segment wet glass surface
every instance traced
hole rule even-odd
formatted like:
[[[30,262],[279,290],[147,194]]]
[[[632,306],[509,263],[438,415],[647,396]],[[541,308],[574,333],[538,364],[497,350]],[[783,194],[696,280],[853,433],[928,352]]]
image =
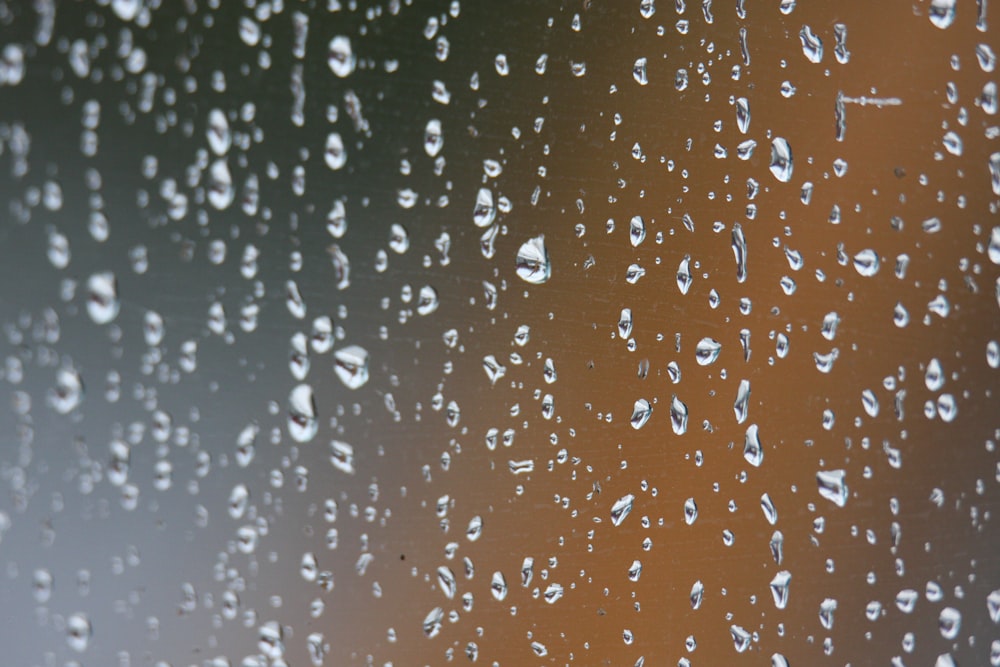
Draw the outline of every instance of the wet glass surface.
[[[985,0],[894,2],[430,2],[126,0],[0,2],[0,602],[3,663],[23,665],[206,665],[212,667],[372,664],[859,665],[1000,665],[1000,473],[997,374],[1000,363],[1000,169],[995,32]]]

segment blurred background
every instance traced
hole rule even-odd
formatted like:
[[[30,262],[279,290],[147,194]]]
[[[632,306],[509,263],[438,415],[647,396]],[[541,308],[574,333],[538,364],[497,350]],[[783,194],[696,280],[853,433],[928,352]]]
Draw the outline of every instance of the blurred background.
[[[997,376],[1000,359],[1000,167],[995,32],[984,1],[766,3],[659,0],[488,3],[449,1],[0,0],[0,488],[0,642],[4,665],[198,666],[528,664],[635,665],[1000,665],[1000,472]]]

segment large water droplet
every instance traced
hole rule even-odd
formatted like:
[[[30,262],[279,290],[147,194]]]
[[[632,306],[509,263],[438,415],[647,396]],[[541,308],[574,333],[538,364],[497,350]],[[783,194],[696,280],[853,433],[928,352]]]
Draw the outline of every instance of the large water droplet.
[[[931,0],[928,16],[933,25],[941,29],[945,29],[951,26],[955,19],[956,9],[956,0]]]
[[[645,224],[641,216],[633,216],[630,221],[629,230],[629,239],[632,247],[638,247],[644,240],[646,236],[646,229]]]
[[[611,519],[614,526],[620,526],[633,508],[635,497],[633,494],[626,494],[614,502],[611,509]]]
[[[492,224],[496,216],[496,209],[494,197],[492,191],[485,187],[479,189],[477,195],[473,213],[473,220],[475,225],[482,228],[487,227]]]
[[[341,381],[350,389],[357,389],[366,384],[369,378],[369,356],[367,350],[357,345],[351,345],[334,352],[334,370]]]
[[[945,607],[939,614],[939,629],[943,638],[950,640],[955,640],[960,634],[962,617],[960,612],[956,609],[952,607]]]
[[[336,76],[343,78],[351,74],[354,70],[356,62],[353,52],[351,42],[349,38],[343,35],[339,35],[332,38],[329,43],[327,61],[329,67]]]
[[[787,140],[781,137],[777,137],[772,140],[771,157],[769,168],[774,177],[782,182],[789,182],[792,177],[794,166],[792,152],[791,148]]]
[[[516,256],[516,272],[521,279],[532,284],[543,284],[551,278],[551,265],[548,253],[544,241],[544,235],[540,235],[523,242]]]
[[[441,120],[436,119],[431,119],[426,124],[424,136],[424,149],[428,156],[435,157],[439,154],[443,147],[444,143]]]
[[[632,427],[637,430],[642,428],[648,421],[652,413],[652,408],[646,399],[640,399],[635,401],[634,408],[630,421]]]
[[[675,395],[672,397],[670,409],[672,428],[675,434],[680,435],[684,434],[687,430],[688,418],[688,406]]]
[[[732,624],[730,628],[730,632],[735,648],[738,653],[743,653],[750,647],[752,638],[751,633],[739,625]]]
[[[770,587],[774,600],[775,606],[779,609],[783,609],[787,606],[789,591],[789,586],[792,576],[790,572],[783,570],[777,573],[772,579],[770,583]]]
[[[318,423],[315,399],[312,387],[307,384],[301,384],[293,388],[289,395],[289,403],[288,426],[290,436],[297,442],[309,442],[314,438],[318,430]]]
[[[763,460],[764,454],[762,446],[759,439],[757,424],[751,424],[747,429],[745,437],[744,457],[746,461],[755,467],[759,467]]]
[[[345,442],[334,440],[330,442],[331,453],[330,458],[331,464],[337,469],[347,474],[351,475],[355,474],[355,455],[353,446]]]
[[[499,601],[503,601],[506,597],[508,592],[508,585],[504,576],[501,572],[497,571],[493,573],[490,586],[491,592],[494,598]]]
[[[88,316],[97,324],[105,324],[111,322],[117,317],[120,307],[117,280],[113,272],[107,271],[92,274],[88,279],[87,288],[88,292],[87,307]]]
[[[819,471],[816,476],[818,488],[820,495],[840,507],[845,506],[849,496],[849,491],[845,481],[845,470],[831,470],[829,471]]]
[[[994,226],[991,231],[988,247],[988,256],[991,262],[995,264],[1000,264],[1000,226]]]
[[[685,256],[681,261],[678,266],[676,278],[678,288],[682,295],[687,295],[693,281],[692,275],[690,271],[690,256]]]
[[[67,618],[66,623],[67,642],[71,649],[78,652],[83,652],[87,650],[92,634],[92,628],[91,623],[87,615],[82,613],[74,613]]]
[[[710,365],[718,359],[722,346],[718,341],[709,337],[704,337],[697,343],[695,353],[697,363],[702,366]]]
[[[341,135],[336,132],[332,132],[327,135],[324,153],[324,160],[326,164],[330,169],[335,171],[344,167],[347,161],[347,153]]]
[[[876,275],[880,267],[880,260],[878,255],[873,249],[864,249],[855,255],[853,261],[856,270],[861,276],[870,277]]]
[[[454,573],[449,567],[441,566],[437,568],[438,581],[439,587],[448,599],[454,599],[457,591],[457,581]]]
[[[819,36],[815,34],[809,26],[803,26],[799,34],[803,52],[807,59],[813,63],[820,63],[823,58],[823,43]]]
[[[77,407],[82,401],[84,394],[84,387],[81,376],[75,368],[69,367],[64,367],[57,370],[55,387],[49,394],[49,403],[59,414],[67,414]]]

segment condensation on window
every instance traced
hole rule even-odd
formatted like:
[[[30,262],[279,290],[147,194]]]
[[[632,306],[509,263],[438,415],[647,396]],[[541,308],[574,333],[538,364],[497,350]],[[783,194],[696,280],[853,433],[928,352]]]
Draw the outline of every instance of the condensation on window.
[[[0,610],[4,663],[41,666],[526,665],[1000,665],[1000,542],[993,515],[1000,507],[1000,316],[1000,155],[995,34],[985,0],[835,3],[655,0],[493,3],[452,0],[0,0]]]

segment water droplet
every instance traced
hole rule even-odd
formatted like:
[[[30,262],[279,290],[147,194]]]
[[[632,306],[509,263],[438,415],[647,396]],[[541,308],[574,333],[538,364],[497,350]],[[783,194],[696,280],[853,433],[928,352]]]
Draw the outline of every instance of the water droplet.
[[[995,264],[1000,264],[1000,225],[993,227],[990,234],[990,238],[988,246],[988,256],[991,262]]]
[[[956,10],[955,12],[956,0],[931,0],[929,8],[928,16],[932,24],[941,29],[945,29],[951,26],[955,19]]]
[[[436,119],[431,119],[426,124],[424,136],[424,149],[428,156],[435,157],[439,154],[443,147],[444,143],[441,120]]]
[[[792,176],[794,167],[793,158],[791,148],[787,140],[781,137],[777,137],[772,140],[771,153],[771,157],[769,169],[776,179],[782,182],[789,182]]]
[[[953,131],[948,131],[944,136],[942,142],[944,147],[949,154],[957,156],[961,156],[963,151],[963,142],[957,133]]]
[[[620,526],[633,508],[635,497],[633,494],[626,494],[614,502],[610,512],[611,516],[611,520],[614,526]]]
[[[849,496],[849,491],[845,481],[845,470],[831,470],[829,471],[819,471],[816,476],[819,494],[839,507],[845,507]]]
[[[69,367],[61,367],[56,374],[56,385],[48,395],[49,404],[60,414],[67,414],[81,404],[84,394],[84,387],[81,376],[75,368]]]
[[[634,263],[626,269],[626,282],[634,285],[646,274],[646,270],[638,264]]]
[[[357,345],[351,345],[334,352],[334,370],[344,385],[350,389],[357,389],[366,384],[369,378],[369,356],[367,350]]]
[[[235,519],[239,519],[243,517],[249,503],[250,494],[248,489],[245,484],[236,484],[230,492],[228,503],[228,512],[231,518]]]
[[[301,384],[293,388],[289,395],[289,402],[288,427],[290,436],[297,442],[309,442],[314,438],[318,430],[318,423],[315,399],[312,387],[307,384]]]
[[[559,600],[564,594],[564,588],[561,584],[553,583],[547,586],[543,596],[547,603],[552,604]]]
[[[506,598],[508,591],[508,585],[504,576],[501,572],[497,571],[492,574],[490,587],[492,596],[498,601],[502,601]]]
[[[338,470],[347,474],[351,475],[355,474],[355,455],[353,446],[345,442],[333,439],[330,443],[330,448],[331,452],[330,459],[331,464]]]
[[[324,160],[327,166],[332,170],[336,171],[344,167],[347,161],[347,155],[343,140],[340,134],[336,132],[332,132],[327,135],[324,153]]]
[[[143,6],[142,0],[112,0],[111,5],[113,11],[121,20],[126,22],[133,21],[138,15]]]
[[[273,661],[280,660],[284,653],[283,630],[282,626],[274,621],[269,621],[260,626],[258,634],[258,648],[266,657]]]
[[[762,511],[766,519],[770,525],[774,525],[776,522],[778,517],[777,510],[773,502],[768,493],[764,492],[762,495],[760,501]]]
[[[48,569],[39,568],[34,571],[32,585],[34,598],[38,603],[43,604],[47,602],[51,596],[53,584],[53,578]]]
[[[626,340],[630,339],[633,328],[633,318],[631,308],[623,308],[620,314],[618,325],[618,331],[619,335],[622,339]]]
[[[960,633],[962,616],[958,610],[952,607],[946,607],[940,611],[938,624],[941,635],[946,639],[951,640],[955,640]]]
[[[746,419],[748,415],[749,402],[751,387],[748,380],[744,379],[739,382],[736,399],[733,406],[736,419],[738,424],[742,424]]]
[[[839,348],[834,348],[828,353],[822,353],[814,352],[813,356],[816,367],[822,373],[827,374],[832,371],[834,363],[839,356]]]
[[[677,285],[682,295],[687,295],[693,281],[692,275],[689,268],[690,262],[690,256],[685,256],[681,261],[678,266],[676,277]]]
[[[231,205],[235,197],[235,190],[231,173],[227,161],[221,158],[214,161],[209,168],[209,174],[207,196],[209,203],[218,210],[225,210]]]
[[[692,525],[697,520],[698,514],[698,509],[696,501],[692,498],[689,498],[685,501],[683,510],[685,523],[688,525]]]
[[[448,599],[454,599],[457,591],[457,581],[454,573],[449,567],[441,566],[437,568],[438,581],[439,587]]]
[[[779,609],[784,609],[787,605],[789,593],[789,586],[792,576],[790,572],[784,570],[777,572],[770,583],[770,587],[774,600],[775,606]]]
[[[483,362],[484,369],[492,385],[495,385],[497,381],[506,374],[506,367],[499,362],[493,354],[484,357]]]
[[[480,188],[477,195],[473,213],[473,221],[476,226],[482,228],[487,227],[492,224],[496,216],[496,209],[494,197],[492,191],[486,188]]]
[[[78,652],[83,652],[87,650],[93,632],[91,623],[87,615],[82,613],[73,613],[67,618],[66,622],[67,642],[71,649]]]
[[[936,358],[932,358],[928,364],[925,373],[925,384],[930,391],[936,392],[942,388],[945,382],[944,372],[940,361]]]
[[[692,608],[696,610],[699,609],[703,600],[704,592],[704,586],[700,580],[697,580],[692,586],[689,596]]]
[[[206,134],[210,149],[217,156],[222,156],[226,154],[230,148],[232,143],[232,136],[230,132],[228,120],[223,112],[219,109],[212,109],[209,113]]]
[[[837,600],[830,598],[826,598],[820,603],[819,616],[822,627],[828,630],[833,629],[834,619],[834,614],[838,606]]]
[[[629,239],[632,247],[637,247],[646,239],[646,229],[644,221],[641,216],[633,216],[630,221],[629,230]]]
[[[87,311],[91,319],[99,325],[109,323],[117,317],[120,307],[117,280],[113,272],[107,271],[92,274],[88,280],[87,286],[88,290]]]
[[[688,418],[688,406],[675,395],[672,397],[670,409],[672,428],[675,434],[680,435],[684,434],[687,430]]]
[[[741,134],[746,134],[748,131],[751,119],[748,99],[744,97],[738,97],[735,102],[736,109],[737,127]]]
[[[482,534],[483,528],[483,520],[481,516],[477,515],[472,517],[470,520],[466,530],[466,536],[469,541],[474,542],[478,540]]]
[[[721,352],[721,344],[717,341],[709,337],[704,337],[697,343],[695,353],[697,363],[702,366],[711,365],[717,360]]]
[[[632,427],[637,430],[642,428],[648,422],[653,410],[649,402],[645,399],[639,399],[635,402],[633,412],[630,421]]]
[[[342,34],[334,37],[329,41],[328,50],[327,62],[330,69],[337,77],[344,78],[350,75],[354,70],[356,64],[350,39]]]
[[[995,152],[990,156],[988,165],[991,179],[991,184],[994,195],[1000,196],[1000,152]]]
[[[648,84],[647,67],[647,58],[641,57],[636,59],[634,63],[632,72],[634,80],[640,85],[644,86]]]
[[[48,245],[47,256],[51,264],[57,269],[64,269],[69,265],[71,257],[70,249],[68,240],[66,236],[53,230],[48,235],[49,244]]]
[[[427,638],[432,638],[440,633],[444,616],[443,610],[439,607],[434,607],[425,617],[422,624],[423,633]]]
[[[739,223],[735,223],[732,232],[732,247],[734,254],[737,267],[737,282],[741,283],[745,282],[747,275],[747,246],[745,236],[742,227]]]
[[[424,285],[419,291],[416,309],[418,314],[422,316],[428,315],[436,311],[440,304],[438,293],[432,286]]]
[[[987,606],[988,614],[993,623],[1000,624],[1000,589],[997,589],[988,594],[986,602],[987,602]]]
[[[823,58],[823,41],[812,31],[811,27],[806,25],[800,31],[799,36],[802,46],[803,53],[810,62],[815,63],[820,63]]]
[[[530,239],[522,244],[516,256],[516,272],[521,279],[531,284],[543,284],[551,278],[551,264],[544,240],[544,235],[540,235]]]
[[[730,632],[735,648],[738,653],[743,653],[751,646],[751,634],[741,626],[734,624],[730,626]]]
[[[755,467],[759,467],[763,460],[764,454],[763,449],[758,436],[758,427],[755,423],[748,427],[745,436],[744,457],[748,463]]]

